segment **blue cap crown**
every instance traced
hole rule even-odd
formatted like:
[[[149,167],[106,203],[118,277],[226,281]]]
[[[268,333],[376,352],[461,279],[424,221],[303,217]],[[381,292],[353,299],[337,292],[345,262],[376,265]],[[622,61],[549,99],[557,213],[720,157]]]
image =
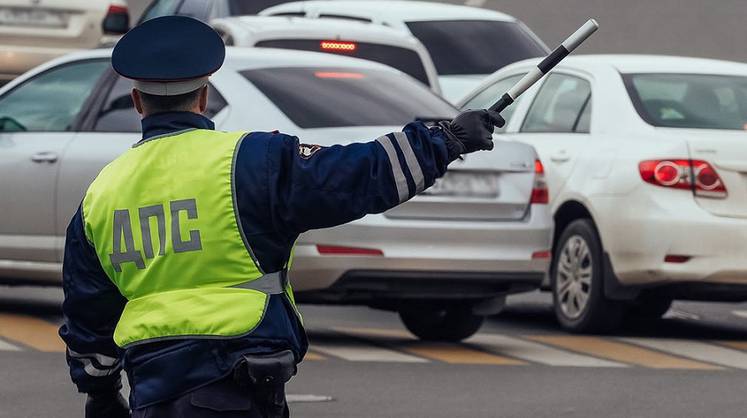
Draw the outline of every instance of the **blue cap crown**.
[[[138,81],[151,82],[177,82],[206,77],[218,70],[222,65],[225,58],[225,46],[219,34],[208,25],[194,18],[183,16],[165,16],[149,20],[135,27],[122,37],[113,49],[112,64],[115,71],[124,77]]]

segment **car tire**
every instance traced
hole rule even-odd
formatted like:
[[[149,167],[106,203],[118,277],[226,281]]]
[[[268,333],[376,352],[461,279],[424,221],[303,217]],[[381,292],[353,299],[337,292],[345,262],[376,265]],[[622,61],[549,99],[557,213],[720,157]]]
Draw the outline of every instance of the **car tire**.
[[[557,243],[551,266],[551,281],[554,309],[557,320],[564,329],[577,333],[600,333],[612,331],[620,325],[623,314],[623,308],[620,302],[606,299],[604,292],[603,252],[601,242],[593,222],[588,219],[579,219],[569,224],[563,231]]]
[[[422,340],[458,342],[470,337],[478,331],[484,320],[483,316],[473,314],[470,307],[417,306],[405,309],[399,311],[400,318],[410,332]]]

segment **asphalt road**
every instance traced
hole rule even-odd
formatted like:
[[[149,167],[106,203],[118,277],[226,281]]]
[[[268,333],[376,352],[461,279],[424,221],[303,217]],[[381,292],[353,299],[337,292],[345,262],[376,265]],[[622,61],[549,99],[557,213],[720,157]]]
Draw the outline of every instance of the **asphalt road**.
[[[699,417],[707,416],[732,417],[744,416],[743,384],[747,367],[747,304],[676,303],[664,320],[628,324],[618,335],[598,337],[569,336],[556,328],[547,295],[535,293],[511,298],[507,312],[487,322],[479,334],[463,344],[436,344],[416,342],[401,326],[395,314],[362,308],[302,306],[312,343],[310,355],[289,387],[293,416],[304,417]],[[0,417],[80,417],[84,400],[68,381],[62,345],[54,333],[60,320],[61,291],[57,289],[0,288]]]

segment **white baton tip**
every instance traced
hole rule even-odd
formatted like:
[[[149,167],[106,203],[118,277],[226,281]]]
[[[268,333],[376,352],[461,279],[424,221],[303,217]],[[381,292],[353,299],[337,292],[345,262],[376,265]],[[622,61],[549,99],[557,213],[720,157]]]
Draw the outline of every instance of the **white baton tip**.
[[[563,47],[570,52],[574,50],[599,28],[598,22],[594,19],[589,19],[586,23],[564,41],[562,44]]]

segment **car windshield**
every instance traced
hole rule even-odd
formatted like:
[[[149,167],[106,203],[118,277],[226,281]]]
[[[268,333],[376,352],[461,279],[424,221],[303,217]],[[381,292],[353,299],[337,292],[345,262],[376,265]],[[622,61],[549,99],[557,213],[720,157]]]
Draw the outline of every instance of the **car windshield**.
[[[414,36],[422,42],[429,52],[440,75],[456,75],[489,74],[511,63],[529,58],[544,56],[546,52],[544,46],[539,43],[517,23],[513,22],[482,20],[456,20],[454,21],[420,21],[408,22],[407,25]]]
[[[639,115],[649,124],[661,127],[747,130],[747,77],[697,74],[625,74],[623,77],[629,94]]]
[[[415,50],[395,46],[372,43],[347,41],[335,41],[316,39],[279,39],[275,40],[264,40],[256,43],[256,47],[280,48],[321,52],[356,57],[385,64],[398,69],[429,86],[429,80],[421,58]]]
[[[456,109],[422,85],[392,71],[349,68],[308,68],[294,67],[290,68],[269,68],[244,71],[240,73],[271,100],[293,123],[302,128],[322,128],[331,127],[403,125],[417,117],[432,118],[453,118],[456,114]]]

